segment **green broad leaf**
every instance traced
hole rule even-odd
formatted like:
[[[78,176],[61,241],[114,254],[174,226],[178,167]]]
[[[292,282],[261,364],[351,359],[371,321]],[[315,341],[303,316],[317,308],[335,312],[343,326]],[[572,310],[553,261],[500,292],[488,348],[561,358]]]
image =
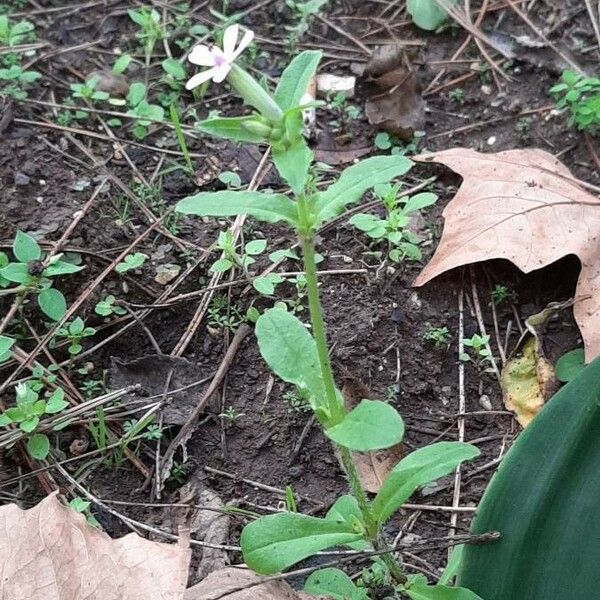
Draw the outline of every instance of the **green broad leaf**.
[[[128,103],[130,107],[135,107],[139,104],[145,99],[146,91],[146,86],[141,82],[135,82],[130,85],[129,91],[126,98]]]
[[[266,249],[267,245],[267,240],[263,239],[257,239],[249,242],[245,245],[244,250],[245,253],[252,256],[261,254]]]
[[[358,229],[362,231],[373,235],[373,237],[383,237],[386,232],[386,221],[385,221],[374,215],[366,213],[358,213],[349,218],[349,223]]]
[[[284,113],[285,112],[298,106],[306,92],[309,82],[315,73],[322,56],[322,51],[304,51],[295,57],[284,70],[274,93],[275,100]]]
[[[11,422],[19,422],[23,421],[26,417],[26,413],[22,408],[18,407],[11,407],[6,410],[4,414],[11,419]]]
[[[290,186],[293,192],[297,195],[301,194],[304,190],[308,179],[309,169],[314,157],[312,150],[308,146],[303,138],[299,138],[292,146],[285,150],[281,151],[274,148],[272,154],[275,165],[280,175]]]
[[[3,414],[0,414],[0,427],[5,427],[10,424],[13,423],[12,419],[7,415],[5,413],[1,413]]]
[[[434,31],[440,27],[445,21],[447,17],[446,11],[440,7],[436,0],[407,0],[406,4],[406,8],[416,25],[422,29],[429,31]],[[456,0],[447,0],[449,4],[454,4]]]
[[[297,254],[291,250],[287,249],[281,249],[273,252],[269,254],[269,259],[271,262],[276,263],[283,259],[300,260]]]
[[[122,273],[140,268],[144,263],[148,255],[141,253],[137,253],[129,254],[125,256],[123,261],[119,263],[115,266],[115,272]]]
[[[600,359],[596,358],[572,381],[565,386],[546,403],[536,417],[520,434],[504,458],[483,496],[471,527],[472,535],[496,530],[502,534],[500,540],[488,543],[466,545],[457,584],[472,590],[486,600],[590,600],[598,597],[598,565],[600,561],[600,522],[598,518],[600,446],[598,439],[600,428]]]
[[[271,273],[264,276],[255,278],[252,283],[253,287],[260,293],[267,296],[271,296],[275,293],[276,286],[284,281],[284,278],[274,273]]]
[[[213,263],[210,268],[209,271],[213,273],[222,273],[227,271],[233,267],[232,261],[227,258],[220,258]]]
[[[50,414],[55,414],[60,412],[70,404],[64,400],[64,392],[61,388],[57,388],[51,395],[47,400],[45,404],[45,413]]]
[[[364,528],[364,520],[357,501],[355,497],[348,495],[343,495],[337,499],[328,511],[325,518],[339,522],[345,522],[349,525],[359,529]],[[357,551],[370,549],[373,546],[366,540],[362,539],[346,545]]]
[[[365,589],[358,588],[346,573],[339,569],[333,568],[324,568],[310,574],[305,583],[304,588],[305,592],[318,596],[323,596],[336,600],[368,600],[369,597]]]
[[[562,382],[569,382],[582,372],[585,367],[585,355],[583,349],[575,349],[564,354],[559,358],[555,366],[556,377]]]
[[[253,143],[255,144],[264,143],[268,143],[268,135],[271,129],[267,128],[261,133],[261,128],[254,128],[253,126],[257,121],[255,116],[245,116],[243,117],[220,117],[212,118],[201,121],[196,124],[196,128],[202,132],[212,136],[239,142]]]
[[[116,60],[112,68],[112,72],[116,74],[122,74],[126,70],[132,59],[132,56],[128,54],[123,54]]]
[[[379,156],[366,159],[345,169],[337,181],[324,191],[319,193],[315,208],[318,224],[323,224],[340,214],[347,205],[357,202],[368,189],[376,185],[389,182],[395,178],[408,172],[414,163],[405,157],[401,156]]]
[[[468,589],[457,587],[450,587],[443,585],[427,585],[419,582],[402,591],[413,600],[482,600],[478,595]]]
[[[9,352],[12,346],[14,345],[15,341],[14,339],[4,335],[0,335],[0,357]]]
[[[347,524],[295,513],[280,513],[260,518],[250,523],[243,529],[240,540],[244,561],[255,572],[266,575],[277,573],[318,552],[337,545],[352,543],[362,538],[361,534],[356,532]]]
[[[255,331],[261,355],[276,375],[286,382],[291,383],[308,392],[315,407],[321,407],[324,403],[325,395],[324,386],[319,363],[316,344],[313,338],[299,319],[288,312],[276,308],[272,308],[264,312],[257,321]]]
[[[438,584],[445,585],[451,583],[458,573],[460,568],[465,545],[461,544],[456,546],[453,548],[446,566],[442,574],[439,579]]]
[[[403,212],[408,213],[423,209],[432,205],[437,201],[437,195],[432,193],[425,192],[409,197],[403,207]]]
[[[419,449],[413,452],[400,461],[389,474],[372,504],[372,510],[378,522],[383,523],[388,520],[397,509],[402,506],[418,488],[450,473],[462,462],[479,456],[479,450],[474,446],[460,442],[439,442]]]
[[[27,442],[27,448],[28,452],[34,459],[41,460],[45,459],[48,456],[50,448],[50,444],[49,440],[47,436],[43,434],[35,434],[29,438]]]
[[[402,419],[396,410],[386,402],[363,399],[352,411],[347,414],[342,422],[326,430],[325,434],[338,445],[355,451],[364,452],[388,448],[402,441],[404,433],[404,425]]]
[[[241,187],[241,180],[240,176],[236,173],[232,171],[224,171],[218,175],[218,180],[230,187],[237,188]]]
[[[55,321],[61,320],[67,309],[67,303],[65,297],[60,291],[53,288],[48,288],[41,291],[38,295],[37,300],[40,307],[46,316]]]
[[[187,77],[185,69],[181,63],[177,60],[173,58],[166,58],[162,63],[162,67],[165,72],[177,81],[181,81]]]
[[[41,248],[33,237],[19,230],[16,235],[13,244],[13,252],[18,261],[25,263],[38,260],[41,258]]]
[[[29,273],[27,263],[9,263],[8,265],[0,269],[0,275],[8,281],[18,283],[27,283],[33,280],[33,278]]]
[[[19,427],[23,432],[29,433],[33,431],[38,425],[40,420],[38,416],[34,416],[24,420],[19,423]]]
[[[44,400],[39,400],[35,402],[34,403],[29,410],[29,414],[32,415],[40,417],[44,414],[46,404]]]
[[[47,267],[46,268],[43,273],[44,276],[49,277],[57,276],[79,272],[85,268],[84,266],[79,266],[69,262],[59,260],[54,262]]]
[[[176,205],[176,210],[181,213],[202,216],[212,216],[217,217],[236,216],[240,214],[248,214],[258,220],[273,223],[283,221],[294,227],[297,222],[297,208],[295,203],[282,194],[266,194],[258,192],[238,191],[229,191],[203,192],[183,199]]]
[[[80,497],[74,497],[69,503],[69,507],[77,512],[82,513],[86,511],[91,505],[91,502],[87,501]]]

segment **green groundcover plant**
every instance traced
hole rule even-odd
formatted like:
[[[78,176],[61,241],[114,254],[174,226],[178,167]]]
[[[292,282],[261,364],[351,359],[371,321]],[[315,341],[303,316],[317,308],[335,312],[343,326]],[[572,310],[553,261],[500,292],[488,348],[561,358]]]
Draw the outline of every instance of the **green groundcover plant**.
[[[480,597],[466,589],[449,586],[447,580],[430,584],[423,575],[410,576],[396,559],[383,534],[383,528],[395,512],[421,486],[452,472],[460,463],[478,456],[475,446],[457,442],[439,442],[410,453],[394,467],[373,500],[369,500],[361,484],[351,453],[385,449],[403,441],[404,424],[394,407],[380,400],[364,399],[353,409],[348,411],[332,374],[322,308],[320,304],[315,256],[315,235],[319,228],[342,213],[347,206],[360,200],[364,193],[375,186],[388,183],[410,171],[413,162],[402,156],[371,157],[346,169],[330,187],[318,190],[313,172],[313,155],[302,134],[302,111],[308,106],[301,102],[308,83],[316,70],[322,53],[308,50],[295,57],[284,71],[273,94],[233,61],[251,42],[254,34],[247,30],[238,46],[239,27],[235,24],[224,31],[223,47],[199,45],[190,52],[190,61],[208,69],[192,77],[186,86],[191,89],[208,81],[227,82],[254,112],[244,116],[211,118],[197,124],[200,131],[234,141],[269,145],[277,171],[290,188],[290,194],[249,191],[202,192],[179,201],[176,210],[187,215],[229,217],[244,214],[268,223],[283,223],[296,233],[301,247],[312,332],[279,302],[258,317],[255,329],[261,354],[275,374],[295,387],[308,402],[329,441],[333,443],[347,476],[353,494],[340,496],[323,519],[289,510],[259,518],[246,525],[240,539],[245,564],[260,574],[275,574],[319,552],[337,546],[346,546],[357,552],[370,554],[383,571],[383,585],[393,588],[396,596],[418,600],[475,600]],[[366,589],[357,586],[342,570],[328,568],[316,572],[306,582],[306,591],[342,599],[370,598]]]

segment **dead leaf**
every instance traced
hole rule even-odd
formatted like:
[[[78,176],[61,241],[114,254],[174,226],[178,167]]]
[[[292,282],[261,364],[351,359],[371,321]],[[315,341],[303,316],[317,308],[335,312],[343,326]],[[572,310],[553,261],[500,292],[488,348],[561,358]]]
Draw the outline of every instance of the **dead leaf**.
[[[181,266],[176,264],[166,263],[168,264],[159,265],[156,269],[155,281],[162,285],[166,285],[178,276],[181,270]]]
[[[0,508],[0,555],[2,559],[2,576],[0,580],[0,597],[12,600],[44,600],[57,597],[63,600],[175,600],[183,598],[191,555],[187,541],[181,538],[179,544],[167,544],[149,541],[133,533],[114,541],[104,533],[88,524],[83,515],[61,504],[56,494],[52,494],[31,509],[23,511],[13,503]]]
[[[352,456],[358,472],[361,483],[368,492],[376,494],[380,489],[385,479],[396,464],[403,458],[403,448],[401,443],[391,447],[381,450],[369,452],[353,452]],[[347,407],[350,411],[363,399],[372,397],[370,391],[359,379],[348,377],[343,385],[342,392]]]
[[[163,409],[163,415],[164,423],[171,425],[183,425],[195,407],[203,389],[201,385],[192,385],[206,378],[207,373],[196,365],[182,358],[173,357],[166,355],[150,355],[126,362],[111,356],[111,365],[108,384],[109,388],[114,390],[138,384],[141,386],[146,395],[159,396],[164,393],[167,380],[169,381],[169,390],[182,390],[173,395],[173,399]],[[126,398],[139,401],[144,399],[143,394],[128,394]]]
[[[547,400],[553,395],[557,388],[553,365],[537,351],[537,339],[533,336],[525,342],[521,356],[509,359],[502,371],[501,382],[504,403],[507,409],[515,412],[518,421],[522,427],[526,427],[539,411]]]
[[[574,314],[585,343],[586,363],[600,354],[600,228],[600,200],[577,185],[568,169],[549,153],[538,149],[513,150],[492,154],[484,154],[468,149],[457,148],[415,158],[420,161],[444,164],[464,178],[456,195],[443,211],[445,222],[442,238],[433,257],[414,283],[419,287],[444,272],[462,265],[492,259],[507,259],[527,273],[546,266],[569,254],[575,254],[581,261],[582,267],[577,286]]]
[[[273,581],[258,585],[262,578],[249,570],[241,568],[229,567],[212,573],[201,582],[185,591],[184,600],[213,600],[217,599],[230,600],[314,600],[314,596],[295,591],[283,580]],[[240,591],[235,591],[244,586],[248,588]]]

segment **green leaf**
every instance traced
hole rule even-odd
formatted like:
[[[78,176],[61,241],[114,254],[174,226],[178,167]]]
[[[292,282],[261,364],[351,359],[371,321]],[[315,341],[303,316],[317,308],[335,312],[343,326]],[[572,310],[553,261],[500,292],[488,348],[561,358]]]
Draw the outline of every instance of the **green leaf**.
[[[144,83],[140,82],[135,82],[130,85],[129,91],[127,95],[127,101],[130,107],[136,107],[141,101],[145,99],[146,89]]]
[[[313,408],[324,405],[325,392],[318,357],[316,344],[312,336],[298,318],[287,312],[273,307],[261,315],[256,324],[255,331],[261,355],[275,374],[285,381],[293,384],[310,394]]]
[[[410,213],[425,208],[434,204],[437,200],[437,195],[432,193],[424,192],[410,197],[406,202],[403,208],[403,212]]]
[[[11,407],[6,410],[4,414],[9,418],[10,418],[12,422],[20,422],[22,421],[27,417],[23,409],[19,407]]]
[[[255,116],[245,116],[243,117],[220,117],[212,118],[201,121],[196,124],[196,128],[200,131],[209,135],[238,142],[257,143],[268,143],[267,137],[244,127],[244,125],[257,123]],[[269,129],[264,131],[269,134]]]
[[[564,354],[559,358],[555,366],[556,377],[562,382],[569,382],[582,372],[585,367],[585,355],[583,349],[575,349]]]
[[[464,545],[463,544],[453,547],[450,557],[444,570],[438,581],[439,584],[446,585],[450,583],[456,576],[460,568],[464,551]]]
[[[314,157],[313,153],[308,146],[303,138],[300,138],[290,147],[282,151],[274,148],[272,154],[275,165],[280,175],[290,186],[293,192],[297,195],[301,194],[304,190],[308,179],[309,169]]]
[[[34,459],[41,460],[45,459],[48,455],[50,447],[49,439],[46,435],[42,434],[35,434],[29,438],[27,442],[27,449],[29,453]]]
[[[124,257],[124,260],[116,265],[115,270],[116,272],[121,273],[140,268],[144,263],[148,255],[141,253],[135,253],[133,254],[129,254]]]
[[[67,308],[66,300],[64,296],[60,291],[53,288],[48,288],[43,290],[38,295],[37,300],[41,309],[47,316],[55,321],[60,320],[65,313]]]
[[[210,268],[209,271],[213,273],[222,273],[227,271],[233,267],[232,261],[227,258],[220,258],[213,263]]]
[[[200,216],[213,216],[217,217],[234,216],[241,214],[247,214],[259,220],[272,223],[283,221],[294,227],[297,222],[297,209],[295,203],[282,194],[266,194],[258,192],[237,191],[203,192],[183,199],[175,206],[178,212]]]
[[[0,414],[0,427],[5,427],[13,422],[13,421],[9,416],[4,413]]]
[[[90,507],[91,503],[88,501],[80,497],[74,497],[69,503],[69,507],[77,512],[82,513],[86,511]]]
[[[400,461],[387,477],[372,504],[373,512],[379,523],[383,523],[420,487],[450,473],[463,461],[472,459],[479,455],[479,449],[469,444],[458,442],[439,442],[419,449],[413,452]]]
[[[0,275],[8,281],[19,283],[29,283],[33,278],[29,273],[27,263],[9,263],[8,265],[0,269]]]
[[[33,431],[38,425],[40,420],[38,416],[33,417],[29,418],[20,422],[19,426],[22,431],[29,433]]]
[[[57,260],[48,266],[43,272],[44,276],[49,277],[58,276],[62,275],[75,273],[80,271],[86,267],[80,266],[65,261]]]
[[[64,400],[64,392],[61,388],[57,388],[47,400],[46,402],[45,411],[48,414],[55,414],[60,412],[70,404]]]
[[[367,159],[344,170],[338,180],[326,190],[318,194],[315,210],[319,224],[324,223],[340,214],[346,206],[359,200],[368,189],[376,185],[388,182],[395,178],[408,172],[414,163],[405,157],[399,156],[379,156]]]
[[[322,51],[304,51],[295,57],[289,64],[283,72],[274,94],[275,100],[284,113],[285,112],[298,106],[307,89],[310,80],[315,73],[322,56]]]
[[[2,356],[7,353],[8,353],[11,348],[15,342],[16,341],[12,338],[8,337],[9,336],[0,335],[0,356]]]
[[[280,513],[260,518],[250,523],[243,529],[240,542],[245,563],[253,570],[260,574],[271,574],[279,572],[304,559],[320,551],[337,545],[355,542],[362,538],[361,534],[356,532],[347,524],[295,513]]]
[[[407,0],[406,5],[407,10],[411,16],[415,24],[422,29],[429,31],[434,31],[440,27],[445,21],[447,17],[445,10],[439,6],[436,0]],[[456,0],[447,0],[449,4],[453,4]]]
[[[450,587],[442,585],[429,586],[419,582],[404,590],[404,592],[413,600],[482,600],[476,593],[464,588]]]
[[[162,67],[164,71],[176,80],[180,81],[186,78],[186,73],[185,69],[181,63],[177,60],[173,58],[166,58],[162,63]]]
[[[364,519],[355,497],[348,495],[343,495],[337,499],[328,511],[325,518],[339,522],[346,522],[347,524],[356,528],[364,528]],[[362,539],[346,545],[355,550],[364,550],[372,548],[371,544],[366,540]]]
[[[324,568],[310,574],[305,583],[304,588],[305,592],[318,596],[323,596],[336,600],[368,600],[369,597],[365,589],[358,588],[346,573],[337,568]]]
[[[402,441],[404,433],[404,424],[398,412],[386,402],[363,399],[352,411],[347,414],[342,422],[326,430],[324,434],[337,444],[355,451],[366,452],[390,447]]]
[[[236,173],[231,171],[224,171],[219,174],[218,179],[220,181],[226,185],[232,187],[236,188],[241,186],[241,180],[240,176]]]
[[[16,235],[13,244],[13,252],[18,261],[25,263],[38,260],[41,258],[41,249],[35,239],[29,235],[19,230]]]
[[[126,69],[132,59],[132,56],[128,54],[124,54],[119,57],[115,62],[112,68],[112,72],[116,74],[122,74]]]
[[[267,240],[263,239],[257,239],[249,242],[245,245],[244,250],[245,253],[252,256],[260,254],[266,249],[267,244]]]
[[[283,282],[285,278],[273,273],[271,273],[264,276],[255,278],[252,283],[254,288],[260,293],[264,295],[270,296],[274,294],[275,289],[278,284]]]
[[[600,447],[600,359],[596,358],[579,376],[565,386],[546,403],[536,417],[518,437],[504,458],[483,496],[471,528],[473,535],[496,530],[501,533],[501,539],[494,542],[466,546],[458,581],[459,585],[469,588],[487,600],[573,600],[594,599],[598,597],[598,565],[600,561],[600,522],[598,518]]]

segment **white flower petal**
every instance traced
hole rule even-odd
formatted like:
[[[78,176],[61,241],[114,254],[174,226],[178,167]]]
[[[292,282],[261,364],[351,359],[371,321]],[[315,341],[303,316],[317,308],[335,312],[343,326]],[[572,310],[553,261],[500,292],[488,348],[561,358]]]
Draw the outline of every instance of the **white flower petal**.
[[[235,24],[228,27],[225,31],[223,35],[223,52],[228,61],[235,59],[234,53],[239,33],[239,25]]]
[[[237,58],[251,43],[254,37],[254,32],[251,30],[247,30],[244,35],[239,45],[235,51],[234,51],[233,55],[229,60],[231,62]]]
[[[215,83],[220,83],[226,78],[228,74],[231,69],[231,65],[226,62],[214,67],[214,73],[212,78]]]
[[[191,90],[196,87],[214,78],[215,74],[217,73],[218,67],[213,67],[213,68],[206,70],[191,77],[186,84],[186,89]]]
[[[201,44],[194,47],[189,54],[188,59],[191,63],[201,66],[214,66],[214,59],[213,54],[210,48],[207,45]]]

